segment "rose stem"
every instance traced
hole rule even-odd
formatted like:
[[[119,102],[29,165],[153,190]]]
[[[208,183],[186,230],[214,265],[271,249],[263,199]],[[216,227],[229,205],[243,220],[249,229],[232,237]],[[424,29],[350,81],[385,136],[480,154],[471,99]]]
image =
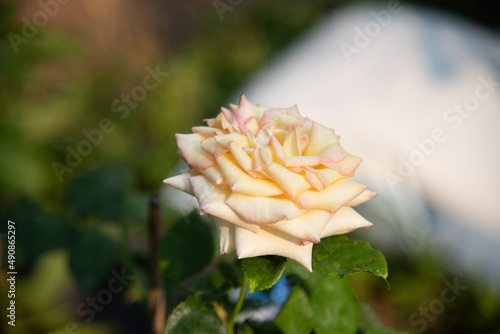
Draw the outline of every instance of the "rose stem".
[[[244,274],[243,284],[242,285],[239,297],[232,314],[228,322],[228,334],[233,334],[234,332],[235,321],[237,316],[241,310],[245,298],[247,287],[248,289],[248,279],[246,275]]]
[[[161,281],[161,273],[158,267],[158,255],[157,257],[159,239],[160,217],[160,203],[158,195],[152,195],[149,203],[148,232],[150,260],[149,267],[149,275],[150,285],[148,299],[149,301],[148,306],[152,316],[152,325],[153,333],[158,334],[163,332],[166,314],[166,296],[162,290]]]

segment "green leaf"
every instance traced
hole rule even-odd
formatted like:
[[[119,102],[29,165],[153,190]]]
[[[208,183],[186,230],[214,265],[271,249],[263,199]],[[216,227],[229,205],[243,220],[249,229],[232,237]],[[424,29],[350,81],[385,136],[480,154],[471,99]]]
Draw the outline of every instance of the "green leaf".
[[[306,293],[302,288],[296,286],[292,291],[289,297],[275,321],[278,328],[286,334],[300,334],[302,333],[307,334],[311,332],[314,326],[313,311]]]
[[[107,275],[112,265],[114,254],[114,241],[95,230],[86,230],[81,233],[75,243],[71,246],[70,251],[69,265],[74,277],[81,287],[85,289],[91,289],[97,287]]]
[[[372,273],[377,276],[383,278],[387,283],[388,272],[386,260],[380,251],[372,249],[369,243],[360,241],[351,240],[344,236],[333,236],[322,240],[321,243],[314,245],[312,262],[314,270],[320,273],[336,277],[342,277],[345,275],[363,271]]]
[[[343,279],[324,277],[312,293],[311,298],[311,304],[314,314],[314,318],[315,326],[314,330],[316,334],[355,334],[357,326],[359,310],[357,301],[347,281]]]
[[[194,212],[185,218],[181,219],[165,234],[160,243],[159,248],[159,266],[163,271],[166,278],[176,283],[180,282],[188,278],[201,271],[212,259],[214,251],[214,246],[211,229],[206,223],[202,222],[198,214]]]
[[[225,332],[220,318],[210,309],[204,305],[195,297],[191,297],[179,304],[168,317],[164,333],[167,334],[189,334],[193,333],[216,334],[222,334]]]
[[[286,267],[286,258],[279,256],[263,256],[248,258],[242,260],[242,268],[249,280],[249,293],[251,294],[263,290],[271,288],[281,277]]]

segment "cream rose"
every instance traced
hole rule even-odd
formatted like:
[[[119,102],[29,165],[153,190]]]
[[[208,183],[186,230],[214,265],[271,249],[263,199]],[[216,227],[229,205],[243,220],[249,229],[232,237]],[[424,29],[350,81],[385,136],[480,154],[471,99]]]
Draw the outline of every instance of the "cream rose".
[[[202,214],[208,214],[216,226],[219,235],[221,255],[236,250],[239,259],[264,255],[279,255],[296,260],[309,270],[312,270],[311,258],[313,244],[328,236],[347,233],[361,227],[368,227],[373,225],[351,208],[370,199],[376,195],[350,178],[363,159],[348,153],[340,146],[339,139],[334,130],[301,116],[296,106],[289,108],[271,108],[261,105],[253,105],[242,95],[238,106],[231,104],[231,111],[223,107],[216,118],[206,120],[207,126],[192,127],[193,134],[175,134],[180,156],[191,168],[188,172],[163,180],[167,184],[196,197]]]

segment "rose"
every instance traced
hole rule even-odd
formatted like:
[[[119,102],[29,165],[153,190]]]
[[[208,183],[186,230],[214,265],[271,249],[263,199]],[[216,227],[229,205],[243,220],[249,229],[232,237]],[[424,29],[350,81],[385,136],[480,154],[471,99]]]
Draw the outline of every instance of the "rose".
[[[301,116],[296,106],[289,108],[273,108],[252,104],[242,94],[239,106],[231,105],[231,111],[223,107],[216,118],[206,120],[207,126],[192,127],[193,134],[176,134],[179,154],[191,168],[189,172],[166,179],[165,183],[196,197],[202,214],[207,213],[215,224],[219,235],[221,255],[236,250],[238,258],[243,258],[274,254],[294,259],[311,271],[311,260],[313,244],[328,236],[350,232],[358,228],[373,225],[351,208],[372,198],[376,195],[350,178],[361,162],[361,158],[348,153],[339,145],[339,138],[333,130]]]

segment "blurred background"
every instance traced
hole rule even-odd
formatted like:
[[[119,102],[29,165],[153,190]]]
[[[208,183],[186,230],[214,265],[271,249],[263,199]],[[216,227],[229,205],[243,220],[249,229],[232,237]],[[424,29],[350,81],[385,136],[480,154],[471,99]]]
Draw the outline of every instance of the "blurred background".
[[[456,102],[462,102],[476,90],[478,75],[500,79],[499,7],[492,1],[398,1],[401,15],[392,14],[389,2],[333,1],[147,1],[116,0],[110,1],[43,0],[39,1],[3,1],[0,7],[0,146],[1,257],[0,304],[8,303],[6,235],[8,219],[16,223],[16,327],[8,326],[2,311],[0,331],[11,333],[71,333],[79,328],[85,333],[150,333],[148,295],[151,289],[147,222],[160,221],[158,235],[161,239],[159,256],[169,311],[192,290],[213,282],[235,257],[230,255],[220,258],[212,227],[190,213],[193,203],[171,200],[179,194],[166,190],[161,181],[183,167],[178,160],[174,133],[185,133],[228,103],[237,103],[242,92],[253,102],[282,107],[297,103],[303,115],[320,121],[326,117],[349,151],[365,158],[359,177],[379,194],[374,204],[360,207],[375,225],[353,237],[369,240],[388,257],[391,291],[373,276],[359,274],[349,277],[359,301],[373,309],[372,316],[385,326],[410,332],[441,333],[500,333],[499,263],[498,195],[498,149],[499,101],[498,86],[490,83],[491,97],[474,112],[484,112],[480,122],[468,123],[470,130],[462,142],[448,141],[437,157],[443,159],[441,164],[430,159],[416,175],[405,176],[395,192],[385,172],[398,170],[400,152],[407,160],[415,147],[400,138],[409,133],[420,141],[431,136],[433,129],[444,124],[441,115]],[[420,51],[444,49],[448,52],[427,52],[441,81],[414,80],[410,86],[397,78],[419,74],[425,66],[414,61]],[[247,333],[280,332],[271,324],[248,323],[244,328]],[[452,302],[439,303],[450,281],[463,287]],[[380,32],[367,36],[374,43],[364,46],[362,34],[367,22],[379,22]],[[385,27],[370,12],[390,11],[393,24]],[[175,263],[175,252],[193,252],[191,265]],[[445,186],[439,186],[440,176],[459,169]],[[452,67],[469,71],[466,76],[449,76]],[[404,96],[400,104],[371,104],[375,101],[394,101],[395,96]],[[333,71],[331,83],[325,83],[322,70]],[[438,118],[425,118],[422,110],[434,110]],[[464,193],[455,203],[441,199]],[[417,34],[423,26],[431,43]],[[180,228],[177,222],[188,222],[192,229]],[[363,124],[363,136],[356,132],[356,124]],[[385,67],[379,67],[376,56],[384,59]],[[209,275],[191,277],[201,269]],[[461,50],[475,51],[466,58]],[[383,148],[401,144],[396,151]],[[199,251],[209,256],[196,260]],[[454,43],[461,35],[466,42]],[[378,131],[366,132],[370,125]]]

